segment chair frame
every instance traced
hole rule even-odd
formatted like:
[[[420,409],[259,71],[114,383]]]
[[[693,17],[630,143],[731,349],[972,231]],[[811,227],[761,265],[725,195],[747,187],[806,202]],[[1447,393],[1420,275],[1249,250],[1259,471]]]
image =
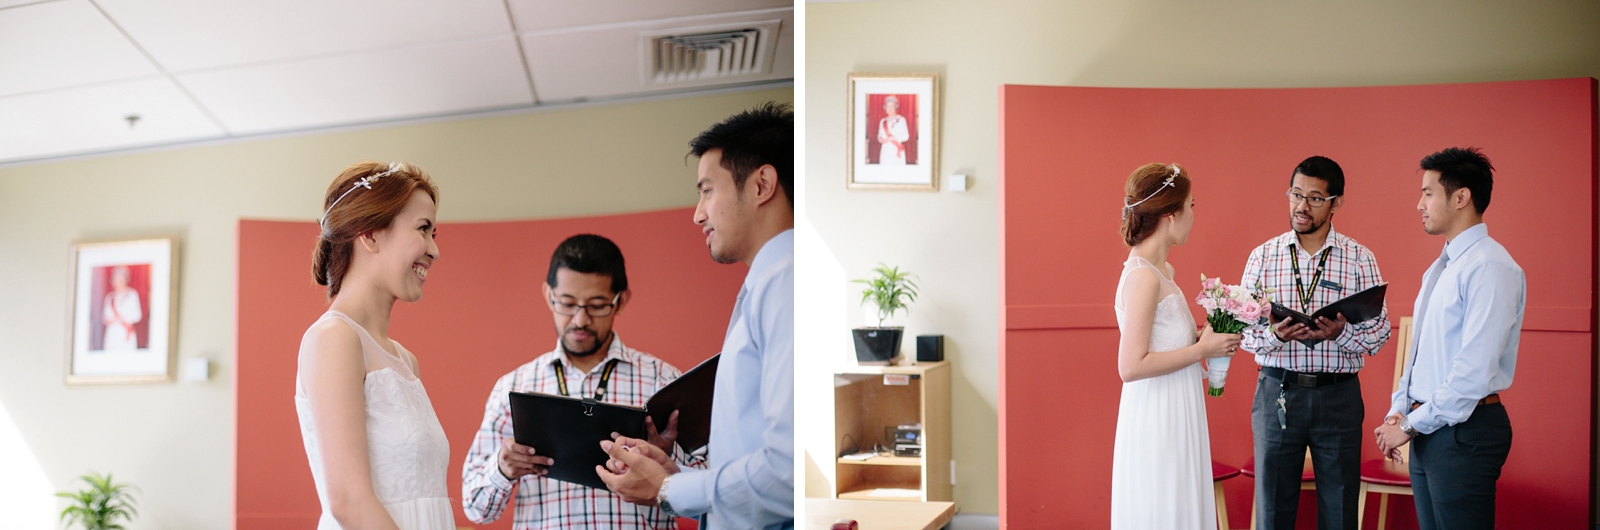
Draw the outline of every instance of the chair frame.
[[[1358,506],[1358,526],[1364,524],[1366,502],[1368,493],[1380,493],[1377,530],[1384,530],[1386,526],[1389,494],[1415,496],[1412,487],[1405,487],[1370,483],[1363,479],[1360,484]],[[1414,345],[1412,341],[1413,317],[1407,316],[1400,319],[1399,332],[1400,336],[1397,342],[1396,366],[1393,378],[1392,391],[1397,391],[1401,377],[1408,361],[1414,353]]]

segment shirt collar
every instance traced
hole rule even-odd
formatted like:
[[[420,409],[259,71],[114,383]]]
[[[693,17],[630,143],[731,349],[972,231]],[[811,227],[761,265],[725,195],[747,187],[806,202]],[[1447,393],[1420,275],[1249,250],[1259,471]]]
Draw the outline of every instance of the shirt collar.
[[[794,232],[792,228],[786,230],[771,238],[765,243],[752,262],[747,278],[758,277],[769,270],[781,266],[786,262],[792,262],[794,241]]]
[[[1344,243],[1344,236],[1336,231],[1331,225],[1328,234],[1323,248],[1335,247],[1333,248],[1342,248]],[[1292,245],[1298,246],[1298,238],[1296,233],[1292,230],[1281,236],[1283,240],[1280,246],[1286,248]],[[1318,253],[1323,249],[1315,249]],[[1308,254],[1316,255],[1308,250]]]
[[[1465,230],[1459,234],[1451,241],[1447,245],[1445,250],[1449,259],[1455,260],[1469,248],[1479,241],[1488,237],[1487,228],[1485,223],[1480,222]]]
[[[633,363],[634,361],[629,353],[629,350],[624,346],[619,334],[613,329],[613,335],[607,353],[600,363],[596,365],[596,368],[604,365],[606,361],[616,359],[623,363]],[[560,363],[567,368],[572,368],[571,364],[560,343],[559,337],[554,352],[554,358],[551,362],[556,363]]]

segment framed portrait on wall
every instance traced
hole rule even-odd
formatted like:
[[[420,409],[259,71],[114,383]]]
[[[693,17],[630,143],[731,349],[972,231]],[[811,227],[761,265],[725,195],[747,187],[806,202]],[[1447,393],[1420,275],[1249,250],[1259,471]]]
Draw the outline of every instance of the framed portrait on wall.
[[[65,381],[69,384],[168,382],[173,380],[176,352],[175,348],[178,238],[156,238],[124,241],[74,242],[71,247],[69,297],[69,331]]]
[[[872,74],[868,73],[851,73],[848,78],[848,105],[847,189],[895,189],[936,191],[938,187],[939,121],[937,73]]]

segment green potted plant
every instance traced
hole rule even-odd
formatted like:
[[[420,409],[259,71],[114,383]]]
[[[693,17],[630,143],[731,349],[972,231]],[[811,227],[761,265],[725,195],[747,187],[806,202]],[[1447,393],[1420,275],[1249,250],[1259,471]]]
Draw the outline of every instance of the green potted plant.
[[[866,365],[886,365],[898,360],[904,328],[900,326],[884,327],[883,322],[901,310],[909,311],[908,303],[916,301],[917,289],[913,274],[880,263],[873,271],[877,274],[873,278],[851,280],[868,286],[862,293],[861,305],[865,306],[870,300],[877,309],[878,326],[852,329],[858,363]]]
[[[63,510],[60,517],[69,525],[76,523],[86,530],[120,530],[124,528],[117,520],[121,519],[131,522],[137,513],[135,506],[136,502],[131,493],[132,486],[113,482],[110,473],[103,476],[94,472],[79,478],[89,484],[88,488],[75,492],[58,492],[56,496],[70,499],[73,503]]]

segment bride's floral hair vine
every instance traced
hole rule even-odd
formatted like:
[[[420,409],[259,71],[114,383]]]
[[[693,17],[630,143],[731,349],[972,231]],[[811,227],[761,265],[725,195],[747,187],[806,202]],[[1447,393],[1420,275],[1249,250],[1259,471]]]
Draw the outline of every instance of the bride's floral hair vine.
[[[1180,175],[1181,169],[1173,163],[1167,166],[1172,172],[1165,180],[1162,185],[1152,192],[1142,200],[1129,204],[1125,197],[1125,205],[1122,211],[1122,216],[1125,221],[1128,214],[1135,207],[1149,200],[1164,189],[1168,187],[1175,187],[1174,181],[1176,177]]]
[[[386,170],[382,172],[373,174],[362,178],[353,183],[351,187],[332,202],[319,221],[319,224],[325,233],[327,230],[327,217],[340,201],[358,188],[365,188],[370,190],[373,183],[384,177],[391,175],[404,168],[405,164],[398,162],[391,162]]]

